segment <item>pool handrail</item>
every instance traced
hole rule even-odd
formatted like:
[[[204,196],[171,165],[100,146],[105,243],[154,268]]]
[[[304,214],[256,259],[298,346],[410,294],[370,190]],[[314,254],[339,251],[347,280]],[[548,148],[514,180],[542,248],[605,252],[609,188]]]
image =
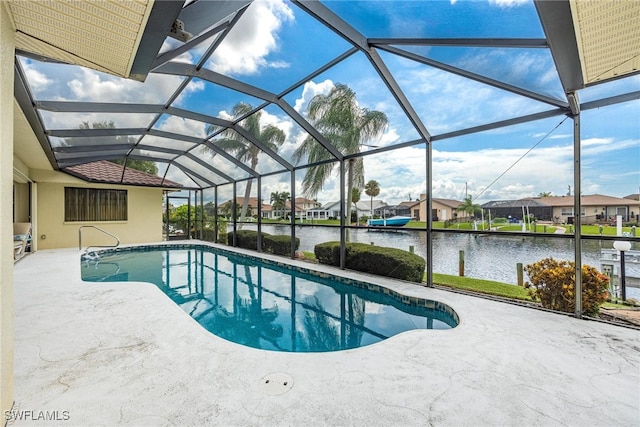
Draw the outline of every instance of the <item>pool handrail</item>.
[[[99,231],[112,237],[116,240],[116,245],[92,245],[88,246],[85,250],[85,255],[89,253],[89,248],[112,248],[120,246],[120,239],[115,235],[103,229],[93,225],[84,225],[79,227],[78,234],[79,232],[79,250],[83,249],[82,248],[82,229],[87,228],[93,228]]]

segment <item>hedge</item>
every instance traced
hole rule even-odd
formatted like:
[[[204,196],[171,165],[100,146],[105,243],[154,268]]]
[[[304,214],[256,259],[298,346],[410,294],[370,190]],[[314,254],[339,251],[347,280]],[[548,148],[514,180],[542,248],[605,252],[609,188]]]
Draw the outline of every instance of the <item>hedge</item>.
[[[266,253],[270,253],[278,255],[290,256],[291,252],[291,240],[290,236],[278,235],[272,235],[262,232],[262,251]],[[257,238],[258,232],[254,230],[238,230],[236,233],[236,246],[244,249],[257,250]],[[227,236],[229,244],[233,242],[233,232],[228,232]],[[295,242],[295,250],[299,249],[300,239],[296,237]]]
[[[400,249],[376,246],[360,243],[346,243],[346,250],[345,267],[353,270],[415,282],[422,282],[426,264],[425,259],[415,254]],[[315,246],[314,252],[318,261],[323,264],[339,266],[340,258],[340,242],[325,242]]]

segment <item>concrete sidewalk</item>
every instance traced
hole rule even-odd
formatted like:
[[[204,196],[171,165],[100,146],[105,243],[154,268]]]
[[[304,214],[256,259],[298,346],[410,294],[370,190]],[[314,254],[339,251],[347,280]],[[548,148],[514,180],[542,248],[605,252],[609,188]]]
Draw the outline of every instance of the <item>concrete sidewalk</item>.
[[[379,278],[371,280],[404,293],[441,301],[451,306],[460,315],[461,325],[451,330],[420,330],[407,332],[368,347],[332,353],[283,353],[251,349],[220,339],[203,329],[153,285],[137,283],[89,283],[81,281],[78,250],[42,250],[15,264],[15,407],[21,411],[55,411],[59,421],[17,420],[14,425],[112,426],[117,425],[239,425],[247,426],[316,425],[389,425],[491,426],[495,425],[640,426],[640,331]],[[276,388],[266,385],[265,378],[280,379],[287,379],[288,387]],[[362,275],[351,272],[341,273],[362,279]]]

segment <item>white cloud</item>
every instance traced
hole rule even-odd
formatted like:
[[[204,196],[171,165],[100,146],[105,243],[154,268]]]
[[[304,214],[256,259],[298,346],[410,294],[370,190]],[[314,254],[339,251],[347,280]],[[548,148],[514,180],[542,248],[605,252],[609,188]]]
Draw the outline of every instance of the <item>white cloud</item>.
[[[308,104],[313,97],[320,94],[327,95],[335,86],[334,82],[330,80],[325,80],[320,83],[316,83],[312,81],[305,83],[302,94],[302,97],[295,100],[294,108],[297,112],[301,113],[307,111]]]
[[[54,82],[50,79],[43,73],[38,70],[34,67],[32,62],[28,61],[23,61],[22,63],[24,71],[26,75],[30,87],[34,94],[41,92]]]
[[[591,139],[587,139],[581,140],[581,146],[583,147],[599,145],[605,145],[609,144],[613,142],[613,138],[589,138]]]
[[[208,68],[221,73],[246,75],[255,74],[263,68],[279,68],[288,67],[288,64],[282,61],[275,61],[271,62],[267,59],[270,54],[278,50],[278,42],[277,33],[284,22],[294,20],[294,13],[287,4],[280,0],[260,0],[253,2],[241,18],[239,24],[228,35],[216,50],[209,61]]]
[[[145,83],[114,77],[88,69],[78,67],[74,76],[67,84],[71,99],[78,101],[105,102],[162,104],[171,96],[178,86],[182,79],[180,77],[156,74],[150,74]],[[191,92],[203,89],[203,85],[194,84],[187,88],[185,92]]]
[[[489,4],[498,6],[503,8],[507,8],[519,6],[526,4],[530,1],[528,0],[489,0]]]
[[[169,116],[162,123],[158,129],[174,133],[182,134],[199,138],[206,138],[206,131],[207,124],[202,122],[186,119],[176,116]]]

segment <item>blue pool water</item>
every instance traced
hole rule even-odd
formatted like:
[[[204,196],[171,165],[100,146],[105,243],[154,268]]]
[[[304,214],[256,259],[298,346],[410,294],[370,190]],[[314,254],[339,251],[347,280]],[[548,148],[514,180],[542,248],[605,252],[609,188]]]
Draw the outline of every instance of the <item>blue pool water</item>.
[[[346,279],[322,276],[265,260],[243,256],[205,246],[192,246],[182,245],[139,248],[124,248],[103,253],[97,261],[82,261],[82,279],[86,281],[140,281],[153,283],[207,330],[218,336],[236,343],[260,349],[291,352],[326,352],[359,347],[371,344],[408,330],[419,329],[448,329],[457,326],[457,315],[445,304],[401,295],[378,286]]]

